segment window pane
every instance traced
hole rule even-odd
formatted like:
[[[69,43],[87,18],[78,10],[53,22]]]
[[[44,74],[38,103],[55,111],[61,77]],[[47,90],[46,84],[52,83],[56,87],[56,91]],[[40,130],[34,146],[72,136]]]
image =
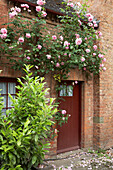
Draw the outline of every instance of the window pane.
[[[8,83],[8,93],[13,94],[15,94],[15,89],[16,83]]]
[[[60,96],[66,96],[66,85],[60,85],[61,90],[60,91]]]
[[[6,109],[2,109],[2,115],[6,115]]]
[[[67,96],[73,96],[73,86],[69,85],[68,87],[67,85]]]
[[[8,95],[8,107],[12,107],[11,104],[12,106],[12,102],[10,97]],[[14,100],[15,97],[16,96],[12,96]]]
[[[3,98],[4,107],[6,108],[6,95],[4,95]]]
[[[0,89],[1,89],[0,93],[2,94],[6,94],[6,83],[0,83]]]

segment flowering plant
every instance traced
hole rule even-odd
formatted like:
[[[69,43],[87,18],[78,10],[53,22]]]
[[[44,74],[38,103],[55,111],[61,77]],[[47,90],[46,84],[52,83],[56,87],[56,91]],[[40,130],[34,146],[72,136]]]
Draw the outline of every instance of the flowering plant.
[[[33,66],[32,70],[34,71],[34,76],[38,74],[39,76],[43,76],[48,73],[51,72],[54,78],[60,83],[61,79],[66,79],[71,68],[76,66],[85,73],[99,74],[100,71],[105,70],[104,63],[107,60],[104,57],[104,53],[100,52],[99,48],[98,43],[103,33],[94,29],[98,26],[97,22],[94,17],[94,16],[87,12],[86,8],[86,4],[81,5],[79,2],[73,3],[69,0],[64,3],[65,7],[62,11],[64,15],[59,16],[60,24],[57,25],[57,32],[54,36],[50,33],[47,27],[45,18],[47,15],[46,11],[43,5],[45,5],[45,0],[38,0],[37,2],[36,11],[37,15],[32,18],[30,16],[31,11],[29,5],[25,4],[21,4],[21,8],[19,7],[12,7],[9,13],[10,22],[5,24],[8,28],[1,28],[0,41],[1,48],[0,55],[2,59],[6,56],[13,68],[19,70],[23,70],[24,64],[29,64]],[[63,122],[62,116],[63,114],[59,112],[56,117],[57,121],[60,117]],[[64,121],[64,123],[67,119],[67,115]]]
[[[24,64],[30,64],[34,66],[34,72],[39,75],[43,75],[51,72],[55,75],[60,75],[60,77],[66,78],[71,67],[75,65],[85,72],[97,74],[102,70],[106,70],[103,63],[107,60],[104,57],[103,53],[101,53],[98,46],[95,42],[98,42],[102,34],[94,29],[98,26],[97,22],[91,14],[86,12],[86,8],[85,4],[81,5],[80,3],[75,3],[75,4],[70,1],[64,2],[66,6],[65,10],[62,9],[62,12],[64,12],[64,16],[59,16],[61,24],[57,26],[59,32],[55,35],[51,35],[47,30],[45,18],[47,14],[44,7],[45,1],[41,0],[38,0],[37,3],[38,6],[36,6],[37,17],[31,18],[32,19],[26,18],[30,15],[31,11],[27,4],[21,4],[21,8],[17,7],[11,8],[9,15],[11,21],[6,24],[8,28],[1,28],[0,40],[1,48],[0,56],[3,57],[5,53],[5,55],[9,60],[12,64],[12,68],[21,70],[22,67],[24,67]]]

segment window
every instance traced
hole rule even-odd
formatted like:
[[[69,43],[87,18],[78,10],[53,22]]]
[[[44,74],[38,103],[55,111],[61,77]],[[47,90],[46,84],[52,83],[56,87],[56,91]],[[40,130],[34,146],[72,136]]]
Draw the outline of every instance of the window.
[[[2,78],[0,78],[0,86],[1,92],[0,90],[1,95],[3,98],[4,105],[3,112],[4,115],[7,109],[11,109],[12,108],[11,103],[12,105],[11,100],[8,94],[11,94],[13,98],[15,98],[16,90],[15,85],[16,87],[16,79]]]
[[[60,96],[73,96],[73,86],[71,85],[60,85],[61,90],[60,91]]]

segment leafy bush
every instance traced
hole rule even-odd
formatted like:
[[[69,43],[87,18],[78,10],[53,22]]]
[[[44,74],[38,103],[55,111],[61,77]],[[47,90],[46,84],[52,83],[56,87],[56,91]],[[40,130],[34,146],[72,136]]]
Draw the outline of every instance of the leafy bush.
[[[57,111],[55,104],[53,104],[54,99],[50,98],[49,100],[46,96],[48,89],[44,88],[45,83],[43,82],[44,78],[34,77],[32,76],[32,72],[30,72],[30,70],[31,66],[26,66],[25,73],[26,71],[26,75],[27,76],[23,77],[23,80],[19,79],[18,80],[20,84],[16,87],[18,90],[17,96],[14,100],[11,95],[10,95],[12,102],[12,106],[14,107],[10,110],[7,110],[6,115],[7,116],[5,116],[1,114],[0,117],[0,129],[1,127],[0,136],[0,155],[1,169],[8,169],[12,170],[15,169],[19,170],[24,169],[22,170],[27,170],[31,169],[32,166],[36,166],[40,164],[43,160],[45,153],[46,151],[47,153],[47,148],[49,147],[49,143],[47,142],[47,138],[50,131],[51,127],[54,123],[52,120],[54,115]]]

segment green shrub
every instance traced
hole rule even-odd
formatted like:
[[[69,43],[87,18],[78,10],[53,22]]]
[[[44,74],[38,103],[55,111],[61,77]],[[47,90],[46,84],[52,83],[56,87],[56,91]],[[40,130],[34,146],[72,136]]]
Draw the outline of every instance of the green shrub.
[[[50,132],[51,126],[55,123],[52,121],[54,115],[57,111],[56,105],[54,104],[53,103],[54,99],[50,98],[49,100],[46,96],[48,89],[44,88],[45,83],[43,82],[44,78],[34,77],[33,76],[31,71],[30,73],[31,66],[26,66],[25,73],[26,71],[26,76],[21,79],[18,79],[20,85],[17,86],[18,91],[17,95],[15,99],[13,99],[11,95],[10,95],[12,102],[12,106],[14,107],[10,110],[7,110],[6,115],[7,116],[5,116],[1,114],[0,119],[0,129],[1,127],[0,134],[0,155],[1,169],[17,170],[20,169],[27,170],[31,169],[32,166],[37,166],[41,163],[42,163],[44,156],[47,151],[48,146],[49,148],[49,143],[47,140],[47,138]]]

